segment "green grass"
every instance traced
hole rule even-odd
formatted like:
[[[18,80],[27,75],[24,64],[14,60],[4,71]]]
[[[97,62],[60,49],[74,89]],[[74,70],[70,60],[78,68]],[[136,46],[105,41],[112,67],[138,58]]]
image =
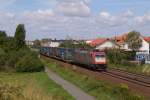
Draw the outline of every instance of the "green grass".
[[[10,96],[14,99],[7,99],[10,100],[74,100],[74,98],[67,93],[62,87],[58,85],[48,78],[48,77],[44,72],[32,73],[4,73],[0,72],[0,96],[2,93],[5,98],[5,93],[1,91],[3,91],[3,89],[6,91],[7,89],[8,93],[13,88],[13,93],[14,91],[14,90],[18,92],[19,91],[19,94],[23,95],[23,98],[25,99],[18,99],[18,95],[13,96],[14,94],[13,95],[9,93],[8,94],[8,96]],[[0,99],[2,99],[1,96]],[[9,87],[11,88],[8,88]],[[19,87],[19,90],[18,89]],[[5,89],[4,88],[5,87]]]
[[[139,66],[141,65],[134,66],[130,66],[118,65],[112,64],[108,64],[109,68],[115,68],[128,71],[130,72],[142,74],[141,73],[143,74],[150,75],[150,64],[146,64]]]
[[[114,85],[107,83],[109,82],[100,81],[102,80],[97,80],[91,77],[84,74],[80,73],[75,70],[71,70],[71,69],[64,68],[60,65],[59,65],[54,62],[50,62],[48,59],[44,58],[43,60],[42,58],[43,63],[47,66],[52,70],[54,71],[66,80],[70,81],[71,82],[79,87],[89,94],[97,98],[97,100],[143,100],[144,98],[138,95],[133,93],[129,90],[128,86],[124,84]]]

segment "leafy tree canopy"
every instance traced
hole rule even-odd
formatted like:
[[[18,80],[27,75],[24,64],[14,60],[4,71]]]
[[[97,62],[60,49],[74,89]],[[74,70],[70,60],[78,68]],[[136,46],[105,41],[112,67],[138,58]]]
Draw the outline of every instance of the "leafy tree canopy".
[[[7,36],[5,32],[6,31],[0,31],[0,46],[2,46],[5,42]]]
[[[38,57],[38,54],[34,52],[33,52],[26,46],[25,45],[25,31],[24,26],[23,24],[19,24],[16,29],[16,32],[14,37],[8,37],[4,31],[0,31],[0,71],[5,71],[9,72],[14,71],[25,72],[42,71],[44,68],[41,62]]]
[[[126,41],[130,49],[134,50],[132,51],[137,51],[142,45],[142,39],[140,37],[140,32],[134,31],[132,31],[128,33]]]
[[[5,32],[6,31],[0,31],[0,39],[2,37],[6,37],[7,36]]]
[[[15,36],[14,37],[16,42],[17,48],[21,48],[21,47],[25,46],[25,40],[26,32],[24,26],[24,24],[19,24],[16,29]]]

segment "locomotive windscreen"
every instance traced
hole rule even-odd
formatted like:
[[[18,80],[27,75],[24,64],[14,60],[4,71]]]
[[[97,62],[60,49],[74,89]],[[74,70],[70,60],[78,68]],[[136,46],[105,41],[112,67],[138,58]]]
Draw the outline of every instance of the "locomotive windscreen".
[[[98,62],[105,61],[105,55],[95,55],[95,61]]]

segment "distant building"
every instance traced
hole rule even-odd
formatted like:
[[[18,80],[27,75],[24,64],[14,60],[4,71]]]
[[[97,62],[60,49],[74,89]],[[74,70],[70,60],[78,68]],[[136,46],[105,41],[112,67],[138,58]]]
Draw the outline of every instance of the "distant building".
[[[97,38],[99,39],[95,39],[90,41],[86,41],[86,43],[87,43],[93,47],[95,47],[95,49],[104,50],[105,49],[109,49],[118,48],[118,46],[113,40],[106,38]]]
[[[41,46],[48,47],[59,47],[60,43],[59,41],[55,40],[49,40],[51,41],[41,42]]]
[[[150,37],[143,37],[145,41],[148,41],[146,42],[150,43]]]
[[[120,36],[117,36],[113,38],[116,43],[119,47],[121,49],[127,50],[128,48],[127,43],[126,45],[125,41],[127,37],[127,33],[124,34]]]
[[[59,47],[60,43],[60,42],[55,41],[51,41],[49,45],[51,47]]]
[[[126,42],[125,43],[127,36],[127,34],[123,34],[123,35],[115,37],[114,39],[115,39],[117,45],[118,43],[119,47],[119,48],[127,51],[131,51],[131,50]],[[145,37],[141,36],[140,38],[142,39],[142,45],[139,49],[139,52],[141,52],[149,54],[150,50],[150,43],[149,45],[150,41],[150,37]]]

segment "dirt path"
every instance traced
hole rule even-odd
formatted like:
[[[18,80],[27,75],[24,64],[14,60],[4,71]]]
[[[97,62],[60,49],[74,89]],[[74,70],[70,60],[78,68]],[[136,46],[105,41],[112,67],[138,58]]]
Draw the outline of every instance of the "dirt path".
[[[82,90],[74,85],[63,79],[55,73],[50,70],[46,67],[45,66],[45,71],[48,75],[50,79],[51,79],[55,82],[60,85],[69,93],[77,100],[95,100],[95,98],[82,91]]]

